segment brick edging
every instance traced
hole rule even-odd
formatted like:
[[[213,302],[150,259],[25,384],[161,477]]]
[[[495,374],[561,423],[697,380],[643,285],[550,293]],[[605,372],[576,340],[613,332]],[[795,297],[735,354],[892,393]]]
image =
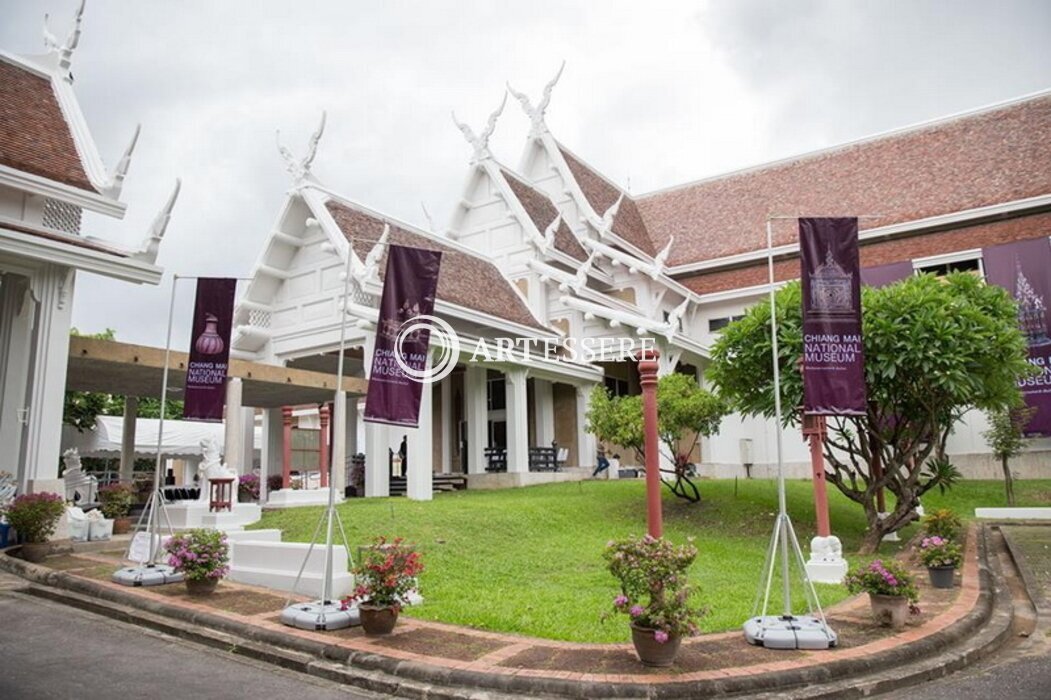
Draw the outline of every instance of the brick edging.
[[[976,534],[976,561],[970,560],[965,566],[977,568],[977,594],[970,610],[943,628],[913,641],[869,654],[830,660],[826,663],[687,681],[665,680],[618,682],[603,680],[572,680],[554,677],[542,671],[502,673],[439,666],[432,663],[388,656],[371,651],[360,651],[242,622],[225,616],[161,602],[100,583],[37,565],[0,553],[0,568],[47,587],[65,590],[192,625],[198,625],[259,644],[273,646],[370,672],[377,672],[405,680],[447,687],[486,689],[513,694],[542,694],[570,696],[673,698],[760,692],[828,682],[891,667],[905,665],[930,657],[970,636],[989,621],[994,607],[994,586],[987,562],[988,552],[982,530]],[[960,597],[968,593],[966,579]]]

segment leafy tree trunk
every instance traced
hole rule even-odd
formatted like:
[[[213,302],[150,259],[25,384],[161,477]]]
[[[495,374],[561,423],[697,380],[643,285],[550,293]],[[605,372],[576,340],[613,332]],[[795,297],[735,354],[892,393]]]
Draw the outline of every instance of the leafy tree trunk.
[[[1005,483],[1005,488],[1008,506],[1013,507],[1015,504],[1015,500],[1013,488],[1013,478],[1008,463],[1008,459],[1005,455],[1001,460]]]

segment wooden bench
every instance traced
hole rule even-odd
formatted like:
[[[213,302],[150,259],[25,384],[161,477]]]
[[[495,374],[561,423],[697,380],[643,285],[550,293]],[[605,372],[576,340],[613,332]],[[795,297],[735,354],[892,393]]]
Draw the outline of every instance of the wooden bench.
[[[484,454],[486,461],[485,471],[491,473],[507,472],[507,452],[506,448],[496,448],[488,447],[484,449]]]
[[[529,471],[533,472],[550,471],[555,472],[560,471],[559,461],[558,463],[559,451],[557,444],[553,442],[550,447],[529,447]]]

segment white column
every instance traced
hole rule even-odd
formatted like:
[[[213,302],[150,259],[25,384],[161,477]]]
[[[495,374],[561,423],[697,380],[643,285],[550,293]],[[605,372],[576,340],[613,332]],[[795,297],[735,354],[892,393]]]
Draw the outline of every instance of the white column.
[[[390,447],[389,426],[382,424],[370,422],[365,422],[365,453],[366,457],[365,476],[365,497],[386,497],[390,495],[389,484],[389,474],[388,451]]]
[[[251,407],[243,407],[242,412],[242,473],[249,474],[254,472],[255,462],[255,410]]]
[[[508,369],[505,375],[507,428],[507,472],[529,472],[528,455],[527,373],[525,369]]]
[[[464,389],[465,412],[467,425],[468,474],[479,474],[485,472],[486,462],[483,450],[488,446],[488,411],[487,388],[487,369],[483,366],[470,364],[466,366]]]
[[[49,491],[63,493],[64,489],[58,475],[61,430],[69,350],[69,337],[75,270],[50,264],[38,277],[39,304],[30,384],[29,419],[26,438],[26,449],[23,461],[26,491]]]
[[[441,460],[440,473],[447,474],[451,472],[452,450],[452,444],[456,437],[453,427],[452,384],[451,377],[447,376],[440,382],[441,402]]]
[[[390,426],[371,422],[364,422],[366,466],[365,471],[365,497],[386,497],[390,495],[389,451],[391,444],[391,435]],[[368,333],[365,338],[363,357],[363,363],[366,379],[370,377],[376,338],[375,333]]]
[[[36,312],[36,304],[32,297],[28,280],[24,277],[6,274],[0,287],[0,379],[0,448],[0,470],[19,476],[20,489],[24,484],[25,477],[20,472],[23,439],[28,408],[26,397],[32,347],[33,322]]]
[[[534,391],[535,409],[534,414],[536,423],[535,432],[538,446],[549,447],[555,438],[554,421],[553,387],[551,381],[538,379],[534,379]]]
[[[333,430],[333,439],[331,455],[331,473],[330,486],[335,489],[337,496],[342,497],[345,492],[346,482],[347,448],[347,397],[345,391],[338,391],[334,400],[332,420]]]
[[[129,484],[133,481],[134,473],[136,431],[139,401],[137,396],[126,396],[122,424],[122,432],[120,466],[120,481]]]
[[[224,448],[223,459],[227,467],[239,474],[243,473],[243,444],[242,383],[239,377],[230,377],[227,381],[225,390],[224,435]]]
[[[281,407],[264,409],[261,455],[260,494],[260,503],[266,503],[268,496],[268,487],[267,480],[269,476],[281,473],[281,465],[283,445],[283,420]]]
[[[597,460],[597,450],[594,435],[586,430],[587,422],[586,416],[590,395],[595,385],[576,386],[576,426],[577,438],[578,466],[593,468]]]
[[[349,457],[362,451],[364,435],[359,435],[360,416],[359,413],[359,396],[351,396],[345,402],[346,407],[347,455]]]
[[[406,430],[407,440],[407,458],[408,462],[406,495],[411,500],[428,501],[433,499],[433,395],[434,385],[430,383],[422,384],[418,428]],[[431,368],[431,359],[428,355],[427,367]]]

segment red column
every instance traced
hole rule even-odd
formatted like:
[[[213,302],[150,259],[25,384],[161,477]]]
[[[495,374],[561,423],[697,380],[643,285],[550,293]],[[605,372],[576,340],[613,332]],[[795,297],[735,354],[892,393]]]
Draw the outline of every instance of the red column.
[[[809,438],[811,463],[818,536],[827,537],[831,535],[828,505],[823,449],[826,427],[825,416],[805,415],[803,422],[803,432],[804,438]]]
[[[282,488],[286,489],[290,488],[290,477],[292,458],[292,407],[282,406],[283,432],[282,471]]]
[[[320,427],[320,458],[319,462],[321,475],[321,487],[325,489],[328,485],[329,445],[329,431],[330,409],[328,404],[324,404],[319,407]]]
[[[657,399],[657,378],[659,353],[655,350],[643,350],[638,364],[643,400],[643,407],[647,508],[647,523],[649,535],[659,539],[662,535],[662,517],[659,466],[659,445]]]

